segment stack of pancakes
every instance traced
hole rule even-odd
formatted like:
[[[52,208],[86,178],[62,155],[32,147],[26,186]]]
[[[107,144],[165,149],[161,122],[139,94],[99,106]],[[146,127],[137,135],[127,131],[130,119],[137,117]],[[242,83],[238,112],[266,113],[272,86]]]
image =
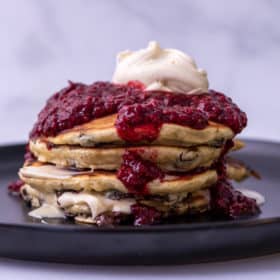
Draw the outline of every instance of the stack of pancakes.
[[[156,140],[148,143],[127,143],[119,135],[115,126],[116,115],[105,116],[63,131],[54,136],[42,136],[29,140],[29,149],[32,154],[21,169],[19,175],[24,184],[20,190],[23,199],[29,203],[34,210],[29,215],[36,217],[72,217],[78,222],[98,224],[117,224],[121,223],[150,224],[159,222],[168,217],[199,214],[210,209],[211,204],[210,188],[216,184],[219,178],[216,164],[225,153],[229,152],[226,146],[235,136],[231,129],[224,125],[212,122],[204,129],[197,129],[170,123],[163,124]],[[240,180],[248,176],[250,172],[244,165],[228,161],[227,171],[232,179]],[[242,148],[243,144],[239,141],[234,141],[231,150]],[[158,177],[149,176],[149,172],[153,173],[160,172]]]

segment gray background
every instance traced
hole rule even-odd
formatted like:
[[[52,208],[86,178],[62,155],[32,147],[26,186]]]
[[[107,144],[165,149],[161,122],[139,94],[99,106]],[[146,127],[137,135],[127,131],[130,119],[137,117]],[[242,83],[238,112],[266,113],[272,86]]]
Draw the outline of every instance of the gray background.
[[[48,96],[65,85],[68,79],[89,83],[96,80],[110,80],[115,66],[115,53],[128,48],[133,49],[144,48],[149,40],[157,40],[165,47],[179,48],[193,56],[200,67],[205,68],[208,72],[211,87],[224,92],[231,97],[248,113],[249,125],[242,135],[274,140],[280,139],[280,125],[278,119],[280,96],[279,92],[280,38],[280,24],[279,19],[280,1],[264,0],[240,0],[236,1],[216,0],[198,0],[194,1],[182,0],[165,1],[161,0],[113,0],[94,1],[48,0],[12,0],[8,1],[0,1],[0,32],[1,36],[0,53],[0,121],[3,126],[0,143],[25,141],[38,112]]]

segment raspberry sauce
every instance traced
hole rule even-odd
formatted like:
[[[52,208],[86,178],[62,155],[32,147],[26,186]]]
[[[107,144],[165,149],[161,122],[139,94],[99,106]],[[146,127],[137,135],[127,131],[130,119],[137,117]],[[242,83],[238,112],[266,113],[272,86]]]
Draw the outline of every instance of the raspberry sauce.
[[[260,210],[255,200],[245,196],[240,192],[236,190],[226,181],[220,180],[216,185],[211,188],[211,207],[212,213],[218,216],[234,219],[244,216],[249,216],[259,214]]]
[[[36,157],[34,156],[30,150],[29,144],[28,143],[25,147],[24,161],[27,163],[31,163],[35,161],[36,161]]]
[[[17,180],[13,182],[11,182],[8,186],[8,190],[12,193],[18,193],[20,192],[20,188],[24,185],[24,182],[21,180]]]
[[[181,93],[176,93],[157,91],[145,91],[144,86],[138,82],[133,82],[123,85],[114,84],[107,82],[96,82],[90,85],[69,82],[69,86],[50,97],[42,111],[39,113],[38,118],[29,137],[34,138],[42,136],[54,136],[62,131],[98,118],[117,113],[117,119],[115,125],[117,129],[119,136],[127,142],[148,141],[152,141],[156,139],[163,123],[172,123],[191,127],[197,129],[204,129],[211,120],[228,126],[237,134],[246,126],[247,120],[246,114],[239,109],[237,105],[233,103],[231,99],[223,94],[211,90],[207,93],[198,95],[188,95]]]
[[[123,160],[122,164],[117,173],[118,178],[126,187],[129,193],[138,194],[144,195],[149,193],[147,188],[147,184],[151,181],[157,179],[163,179],[164,175],[163,171],[159,168],[153,162],[146,160],[142,159],[140,155],[135,151],[126,151],[123,156]]]
[[[131,206],[131,211],[134,218],[134,226],[149,225],[156,224],[161,222],[162,214],[154,208],[152,207],[144,206],[139,204],[135,204]]]

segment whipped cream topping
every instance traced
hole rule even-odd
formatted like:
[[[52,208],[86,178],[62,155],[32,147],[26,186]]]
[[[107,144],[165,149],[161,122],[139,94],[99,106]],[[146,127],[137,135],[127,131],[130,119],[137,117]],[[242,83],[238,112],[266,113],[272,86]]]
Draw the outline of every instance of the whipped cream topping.
[[[126,83],[135,80],[142,82],[146,86],[146,90],[159,90],[177,92],[189,94],[207,92],[209,84],[206,71],[198,68],[194,60],[188,55],[176,49],[162,49],[158,43],[154,41],[149,43],[147,48],[136,51],[124,51],[118,54],[116,67],[112,81],[115,83]]]

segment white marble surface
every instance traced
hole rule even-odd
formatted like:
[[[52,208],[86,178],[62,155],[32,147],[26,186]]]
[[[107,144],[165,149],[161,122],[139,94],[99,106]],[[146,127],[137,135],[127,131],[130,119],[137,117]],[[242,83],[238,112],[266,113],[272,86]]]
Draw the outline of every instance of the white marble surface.
[[[243,0],[235,1],[213,0],[177,0],[169,1],[155,0],[83,1],[59,0],[10,0],[0,2],[0,32],[1,36],[0,55],[0,122],[4,127],[0,143],[16,142],[25,140],[37,114],[48,96],[65,85],[68,79],[76,81],[91,82],[95,80],[110,80],[114,66],[116,52],[127,48],[136,49],[145,46],[150,39],[157,39],[163,46],[179,48],[194,56],[200,66],[208,70],[211,87],[223,91],[230,96],[248,113],[249,125],[243,135],[248,136],[276,140],[280,139],[280,123],[276,120],[277,112],[280,108],[280,95],[278,91],[280,56],[280,25],[279,16],[280,2],[276,0]]]
[[[279,18],[280,0],[240,0],[236,1],[214,0],[174,0],[170,1],[156,0],[106,0],[102,1],[54,0],[10,0],[0,2],[0,32],[1,36],[0,53],[0,121],[2,128],[0,143],[7,143],[24,141],[39,110],[49,95],[64,86],[67,80],[90,82],[96,80],[110,80],[114,66],[115,55],[118,51],[128,48],[135,49],[143,47],[150,39],[156,39],[165,47],[181,48],[196,58],[198,65],[208,70],[211,87],[222,91],[231,96],[248,114],[250,124],[243,135],[280,141],[280,123],[277,118],[280,107],[280,96],[278,92],[280,55],[280,23]],[[172,267],[124,268],[54,265],[5,260],[0,260],[0,279],[43,279],[216,279],[280,279],[280,256],[272,256],[263,258],[222,263]]]

